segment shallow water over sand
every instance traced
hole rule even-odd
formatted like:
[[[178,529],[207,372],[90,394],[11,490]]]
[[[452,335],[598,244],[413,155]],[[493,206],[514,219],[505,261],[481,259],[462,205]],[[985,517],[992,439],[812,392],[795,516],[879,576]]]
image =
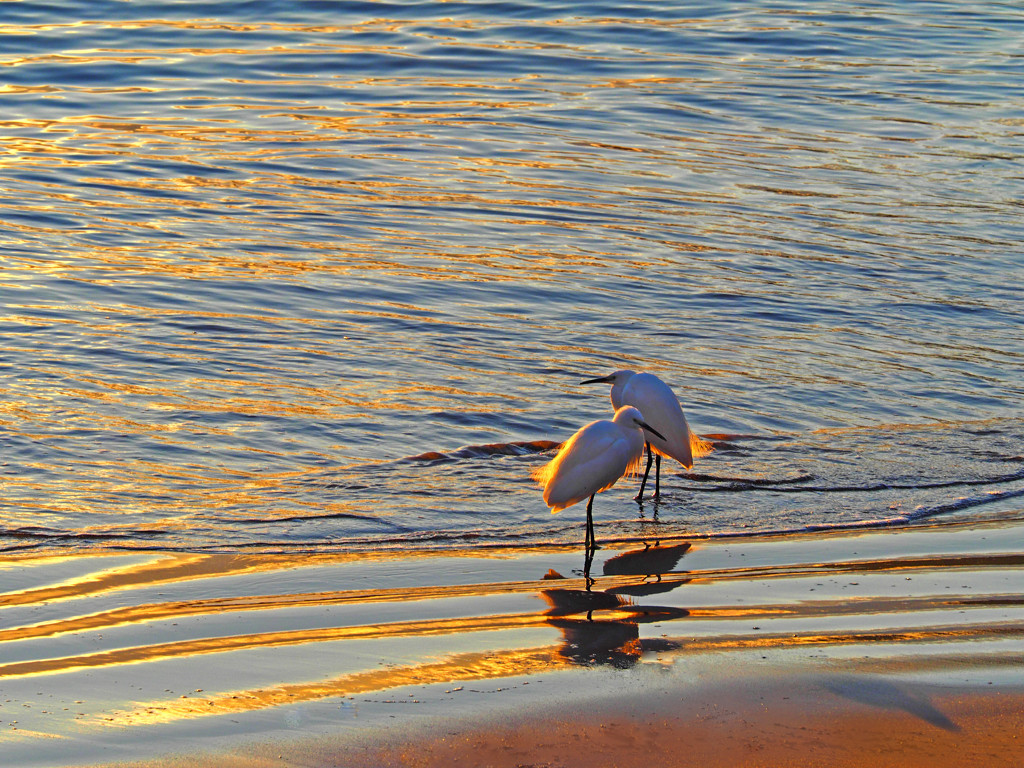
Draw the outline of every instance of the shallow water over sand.
[[[10,561],[1,640],[5,755],[19,765],[81,764],[165,754],[215,752],[248,743],[327,735],[341,749],[359,740],[436,722],[484,723],[503,712],[595,707],[621,696],[660,696],[735,683],[759,665],[774,676],[789,668],[813,675],[823,694],[901,710],[934,728],[952,728],[942,709],[919,698],[892,699],[911,685],[1020,687],[1024,682],[1018,662],[1024,625],[1019,588],[1024,532],[1020,523],[921,526],[911,531],[812,534],[702,542],[672,541],[598,551],[589,591],[581,577],[582,553],[569,549],[448,553],[421,557],[135,554]]]

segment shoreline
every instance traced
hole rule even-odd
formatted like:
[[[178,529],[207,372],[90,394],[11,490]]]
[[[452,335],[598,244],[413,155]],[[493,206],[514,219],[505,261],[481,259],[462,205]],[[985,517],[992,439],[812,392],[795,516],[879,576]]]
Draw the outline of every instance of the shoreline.
[[[221,555],[145,552],[18,558],[7,563],[0,644],[0,741],[7,765],[19,768],[90,766],[365,766],[462,764],[506,766],[637,765],[661,754],[665,765],[876,765],[884,750],[902,750],[899,765],[952,766],[935,749],[995,766],[1020,747],[1012,737],[1024,724],[1024,605],[1018,588],[1024,549],[1024,517],[1008,520],[713,541],[695,539],[597,551],[590,591],[579,574],[584,553],[570,548],[368,557]],[[873,750],[855,748],[868,736]]]

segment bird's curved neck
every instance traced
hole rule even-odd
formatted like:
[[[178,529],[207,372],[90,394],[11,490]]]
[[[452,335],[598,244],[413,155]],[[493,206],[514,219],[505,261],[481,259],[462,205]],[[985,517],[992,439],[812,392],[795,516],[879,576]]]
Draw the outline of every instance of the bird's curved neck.
[[[617,410],[624,405],[623,398],[624,382],[617,382],[612,385],[611,392],[611,399],[614,410]]]

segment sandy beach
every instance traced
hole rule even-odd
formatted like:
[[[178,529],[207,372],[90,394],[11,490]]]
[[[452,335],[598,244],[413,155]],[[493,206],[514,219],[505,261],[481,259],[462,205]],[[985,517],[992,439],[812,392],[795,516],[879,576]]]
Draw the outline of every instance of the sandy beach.
[[[13,560],[7,563],[6,625],[0,633],[3,753],[11,766],[146,765],[288,766],[379,765],[736,765],[1017,765],[1024,698],[1024,627],[1019,590],[1024,524],[1011,517],[987,522],[727,539],[606,543],[594,560],[590,591],[581,577],[582,552],[574,548],[304,556],[126,553]]]
[[[710,768],[737,766],[946,767],[969,765],[1010,767],[1021,764],[1024,697],[1019,689],[900,685],[881,678],[849,683],[848,691],[817,678],[798,677],[769,683],[750,677],[744,685],[705,690],[697,701],[670,701],[668,696],[655,697],[659,703],[628,701],[602,705],[595,711],[540,717],[524,712],[487,727],[444,724],[444,735],[398,738],[384,744],[339,745],[328,742],[275,744],[204,759],[199,765],[248,766],[433,766],[464,765],[504,767],[537,766],[641,768],[650,764]],[[169,767],[196,763],[183,758],[157,763]]]

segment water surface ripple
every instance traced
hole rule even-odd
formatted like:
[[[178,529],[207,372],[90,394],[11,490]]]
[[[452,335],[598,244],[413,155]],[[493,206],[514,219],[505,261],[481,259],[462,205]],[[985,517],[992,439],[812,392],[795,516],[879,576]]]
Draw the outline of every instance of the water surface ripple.
[[[653,370],[672,384],[697,432],[715,435],[717,449],[688,473],[673,467],[659,508],[636,509],[632,487],[607,493],[596,505],[600,537],[639,540],[653,529],[698,536],[1015,514],[1022,494],[1022,259],[1023,11],[1005,3],[746,4],[461,2],[96,3],[80,7],[21,1],[0,6],[0,546],[9,549],[124,548],[296,551],[562,543],[583,539],[577,510],[551,517],[528,477],[545,452],[585,422],[609,414],[607,395],[577,381],[624,366]]]

